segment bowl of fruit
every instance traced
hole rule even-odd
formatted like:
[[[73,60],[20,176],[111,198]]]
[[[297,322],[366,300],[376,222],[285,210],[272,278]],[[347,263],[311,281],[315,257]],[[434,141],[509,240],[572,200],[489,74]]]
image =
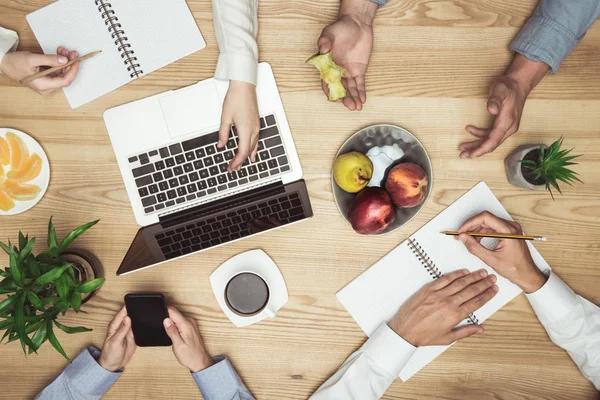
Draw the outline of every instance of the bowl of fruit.
[[[385,124],[380,124],[367,127],[357,132],[348,139],[338,151],[332,169],[332,188],[336,204],[340,212],[358,234],[387,234],[399,228],[411,220],[421,209],[430,195],[433,177],[431,161],[423,146],[415,136],[401,127]]]

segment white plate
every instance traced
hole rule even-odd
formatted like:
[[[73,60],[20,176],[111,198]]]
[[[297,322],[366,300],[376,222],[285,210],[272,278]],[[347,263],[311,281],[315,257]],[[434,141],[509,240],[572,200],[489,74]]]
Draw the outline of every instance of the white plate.
[[[261,249],[254,249],[239,254],[226,261],[211,274],[210,281],[215,296],[221,308],[226,315],[236,327],[243,327],[251,325],[260,321],[266,318],[274,318],[278,310],[282,308],[288,301],[288,295],[286,285],[283,276],[274,261]],[[269,289],[270,295],[267,305],[262,311],[255,315],[251,316],[240,316],[231,311],[227,305],[225,298],[225,291],[227,284],[232,277],[244,272],[248,272],[253,273],[259,276],[266,282]]]
[[[28,210],[37,204],[43,197],[49,185],[50,175],[50,170],[49,161],[45,152],[39,143],[33,138],[24,132],[10,128],[0,128],[0,137],[6,139],[6,134],[10,131],[21,138],[27,147],[30,155],[36,153],[41,157],[43,165],[40,174],[34,180],[24,183],[36,185],[40,188],[40,192],[35,199],[26,201],[19,201],[15,200],[15,207],[7,212],[0,210],[0,216],[9,215],[14,215],[22,213]],[[10,165],[4,165],[4,173],[7,174],[10,170]]]

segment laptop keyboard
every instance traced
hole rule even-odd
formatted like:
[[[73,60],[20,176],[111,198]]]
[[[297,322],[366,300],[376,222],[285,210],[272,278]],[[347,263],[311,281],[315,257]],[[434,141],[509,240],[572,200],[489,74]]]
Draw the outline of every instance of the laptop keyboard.
[[[234,240],[239,239],[254,233],[300,220],[306,217],[298,193],[291,194],[283,194],[278,197],[234,211],[226,211],[221,214],[207,218],[196,223],[192,223],[155,235],[158,244],[167,260]]]
[[[234,126],[229,140],[223,149],[217,149],[218,131],[139,154],[128,159],[137,188],[140,200],[146,215],[163,211],[168,208],[196,200],[206,196],[252,183],[259,180],[282,174],[290,170],[289,162],[274,115],[268,115],[260,119],[261,128],[260,132],[259,149],[254,164],[247,159],[240,170],[227,173],[227,167],[235,155],[238,145],[238,137]]]

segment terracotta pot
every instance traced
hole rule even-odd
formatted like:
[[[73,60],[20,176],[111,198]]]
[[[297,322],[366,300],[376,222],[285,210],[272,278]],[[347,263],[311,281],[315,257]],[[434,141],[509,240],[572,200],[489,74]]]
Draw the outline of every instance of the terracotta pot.
[[[75,278],[78,283],[84,283],[94,279],[103,277],[103,272],[101,263],[94,255],[87,251],[80,249],[69,249],[61,254],[61,259],[64,261],[72,264],[75,270]],[[82,294],[82,304],[88,301],[96,294],[97,290],[90,293]]]
[[[547,148],[547,145],[533,144],[532,144],[518,146],[504,161],[508,182],[513,185],[531,190],[538,190],[545,189],[545,184],[542,180],[542,183],[535,182],[531,176],[528,180],[523,174],[525,167],[520,161],[524,159],[530,152],[539,150],[540,146]]]

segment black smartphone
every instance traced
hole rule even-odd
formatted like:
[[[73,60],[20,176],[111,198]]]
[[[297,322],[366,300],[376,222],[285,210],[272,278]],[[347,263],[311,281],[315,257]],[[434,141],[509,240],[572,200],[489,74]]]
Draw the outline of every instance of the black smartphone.
[[[124,300],[128,315],[131,320],[133,334],[136,344],[141,347],[156,346],[171,346],[172,342],[166,332],[163,324],[163,320],[168,317],[168,312],[165,299],[162,294],[149,294],[137,293],[135,294],[126,294]]]

